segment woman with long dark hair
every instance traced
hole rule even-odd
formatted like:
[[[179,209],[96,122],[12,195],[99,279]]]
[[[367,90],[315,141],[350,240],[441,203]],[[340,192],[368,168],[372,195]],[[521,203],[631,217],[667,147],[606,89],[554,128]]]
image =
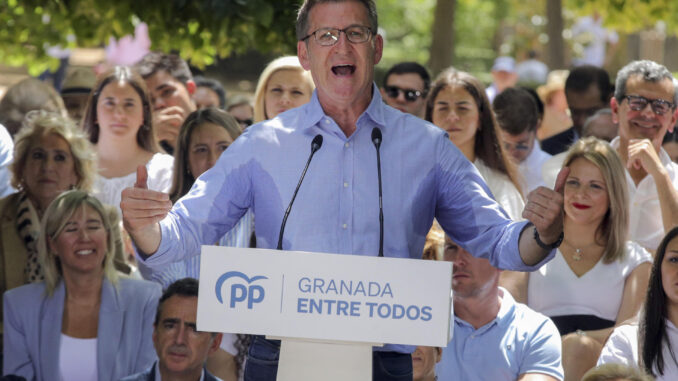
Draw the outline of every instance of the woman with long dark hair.
[[[657,251],[652,268],[644,309],[639,323],[626,324],[616,328],[608,340],[598,360],[598,364],[613,363],[619,363],[635,366],[639,366],[656,377],[657,381],[668,380],[678,380],[678,360],[675,353],[675,349],[678,345],[678,287],[678,227],[674,227],[667,234],[661,242]]]

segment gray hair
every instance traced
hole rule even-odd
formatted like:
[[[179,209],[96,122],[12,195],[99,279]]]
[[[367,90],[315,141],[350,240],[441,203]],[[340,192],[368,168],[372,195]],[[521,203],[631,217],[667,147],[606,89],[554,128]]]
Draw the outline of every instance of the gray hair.
[[[356,1],[364,5],[367,11],[369,21],[369,25],[373,35],[376,35],[378,31],[378,19],[376,7],[374,0],[305,0],[298,12],[296,24],[296,35],[298,40],[300,41],[306,37],[309,33],[308,29],[309,27],[309,23],[308,19],[311,10],[315,5],[323,3],[338,3],[348,1]]]
[[[598,117],[603,116],[611,116],[612,112],[610,108],[605,108],[597,110],[593,115],[592,115],[588,117],[585,121],[583,126],[583,130],[586,130],[589,125],[595,121]]]
[[[639,61],[634,61],[626,65],[618,72],[617,76],[614,96],[617,101],[621,103],[626,93],[626,84],[629,78],[634,75],[641,75],[646,82],[659,82],[665,79],[671,80],[674,87],[674,92],[673,101],[674,105],[678,103],[678,88],[675,84],[673,75],[666,67],[650,60],[641,60]]]

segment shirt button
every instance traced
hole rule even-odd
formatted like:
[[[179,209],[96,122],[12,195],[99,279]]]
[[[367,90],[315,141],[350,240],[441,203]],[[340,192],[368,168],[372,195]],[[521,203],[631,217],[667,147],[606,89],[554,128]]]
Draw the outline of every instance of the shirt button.
[[[343,185],[346,189],[348,187],[348,183],[346,182],[344,182]]]
[[[328,124],[331,122],[327,119],[325,119],[325,123]]]
[[[349,147],[349,143],[347,141],[345,144],[346,149],[347,148]]]
[[[344,223],[342,226],[343,229],[346,229],[347,228],[347,224]]]

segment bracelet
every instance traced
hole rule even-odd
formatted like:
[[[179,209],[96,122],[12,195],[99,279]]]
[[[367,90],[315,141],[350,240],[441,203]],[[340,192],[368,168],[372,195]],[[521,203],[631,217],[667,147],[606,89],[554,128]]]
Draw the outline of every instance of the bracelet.
[[[545,250],[550,250],[548,251],[555,249],[559,247],[563,241],[564,237],[564,233],[562,231],[560,234],[557,240],[551,244],[547,244],[541,241],[537,230],[535,226],[534,231],[534,238],[539,247],[540,247]]]

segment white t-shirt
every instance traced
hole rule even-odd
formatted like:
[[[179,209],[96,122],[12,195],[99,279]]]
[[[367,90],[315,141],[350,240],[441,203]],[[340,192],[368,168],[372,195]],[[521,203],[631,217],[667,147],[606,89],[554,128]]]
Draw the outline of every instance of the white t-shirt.
[[[617,44],[619,37],[615,31],[606,29],[602,25],[602,18],[595,19],[589,16],[586,16],[579,19],[572,28],[573,39],[581,43],[584,47],[583,56],[579,59],[575,59],[576,66],[583,65],[590,65],[602,67],[605,61],[606,47],[606,43]]]
[[[615,328],[602,350],[597,365],[612,363],[616,363],[637,368],[639,367],[638,336],[639,327],[636,323],[632,325],[623,325]],[[672,359],[671,355],[666,346],[663,348],[664,370],[664,374],[656,378],[657,381],[673,381],[678,380],[678,365]],[[678,343],[678,329],[671,322],[667,320],[666,327],[668,339],[675,354]],[[653,373],[657,373],[656,368]]]
[[[508,214],[511,219],[516,220],[522,220],[522,214],[525,204],[522,195],[506,175],[488,167],[479,159],[475,159],[474,164],[487,184],[495,199]]]
[[[85,339],[74,338],[61,333],[59,353],[59,375],[60,381],[81,380],[98,380],[97,355],[97,338]]]
[[[665,234],[656,184],[653,177],[648,174],[640,183],[636,186],[628,171],[625,171],[629,191],[630,205],[630,223],[629,238],[634,241],[647,248],[652,250],[656,250]],[[674,188],[678,189],[678,164],[674,163],[662,147],[658,154],[660,160],[666,169],[670,178]],[[619,136],[610,143],[615,150],[619,148]]]
[[[518,169],[524,180],[523,189],[523,194],[527,195],[531,191],[541,186],[546,186],[542,174],[542,168],[544,165],[552,156],[541,149],[538,141],[535,141],[533,149],[523,162],[518,165]]]
[[[548,316],[581,315],[592,315],[607,320],[616,321],[617,315],[622,302],[624,287],[626,279],[636,267],[645,262],[652,262],[652,256],[647,250],[632,241],[628,241],[625,246],[626,254],[624,260],[606,264],[600,261],[591,269],[579,278],[574,274],[565,260],[562,253],[558,250],[554,259],[544,265],[537,271],[530,273],[528,285],[528,306],[533,309]]]
[[[125,176],[113,178],[108,178],[98,175],[95,183],[94,194],[103,204],[115,206],[121,216],[120,204],[121,198],[121,193],[125,188],[134,186],[136,179],[136,171]],[[155,153],[146,165],[148,173],[148,189],[163,192],[169,192],[172,182],[174,160],[173,156],[161,153]]]

